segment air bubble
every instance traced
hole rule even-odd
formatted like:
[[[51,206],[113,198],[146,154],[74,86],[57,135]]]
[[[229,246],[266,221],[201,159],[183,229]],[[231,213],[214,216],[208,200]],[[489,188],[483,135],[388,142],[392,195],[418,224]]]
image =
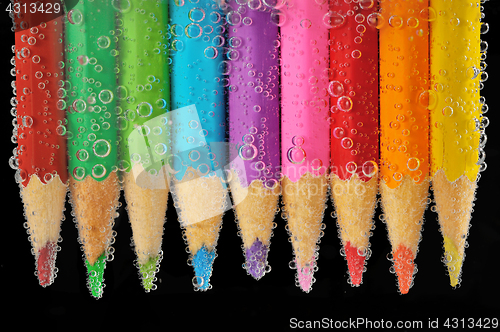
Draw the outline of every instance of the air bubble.
[[[413,158],[409,158],[407,162],[407,168],[411,171],[417,171],[420,166],[420,162],[418,158],[412,157]]]
[[[341,144],[342,148],[347,149],[351,149],[353,147],[353,143],[352,139],[348,137],[344,137],[343,139],[342,137]]]
[[[367,177],[372,177],[376,174],[378,170],[378,166],[376,162],[372,161],[366,161],[362,166],[362,170],[363,174]]]
[[[228,24],[231,25],[235,26],[240,24],[242,20],[241,15],[239,12],[235,11],[232,11],[227,14],[226,19]]]
[[[403,24],[403,18],[398,15],[394,15],[389,18],[389,25],[394,28],[401,28]]]
[[[426,90],[421,93],[418,97],[418,101],[419,105],[430,110],[434,109],[437,103],[437,94],[435,91],[431,90]]]
[[[331,11],[324,15],[323,19],[323,23],[329,28],[339,28],[344,25],[345,21],[346,21],[344,16],[339,13]]]
[[[100,48],[104,48],[104,49],[109,47],[111,43],[110,38],[107,36],[101,36],[97,39],[97,43]]]
[[[367,18],[367,22],[370,26],[378,29],[382,28],[384,24],[384,20],[383,16],[379,13],[371,13]]]
[[[186,36],[189,38],[195,39],[201,37],[201,36],[203,33],[202,27],[199,24],[195,23],[191,23],[186,26],[184,31]]]
[[[81,24],[83,20],[83,16],[80,10],[76,9],[73,9],[68,12],[67,17],[70,24]]]
[[[72,174],[73,172],[73,177],[77,180],[82,180],[85,176],[86,175],[85,168],[80,166],[74,168]]]
[[[188,18],[193,22],[201,22],[205,17],[205,11],[201,8],[194,8],[190,10],[188,14]]]
[[[106,157],[110,154],[111,150],[111,145],[107,140],[103,139],[99,139],[94,142],[93,147],[93,151],[96,156],[102,158]]]
[[[351,174],[357,173],[356,172],[358,167],[356,163],[352,161],[346,164],[346,171]]]
[[[113,95],[112,91],[105,89],[103,90],[101,90],[98,97],[101,102],[105,104],[106,104],[110,103],[113,99],[114,95]]]
[[[344,129],[340,127],[337,127],[333,129],[332,132],[333,137],[339,139],[343,137],[344,137],[345,133]]]
[[[312,24],[311,20],[307,19],[303,19],[302,21],[301,19],[300,26],[305,29],[309,29],[312,25]]]
[[[290,148],[287,153],[287,157],[290,162],[294,164],[299,164],[303,163],[306,158],[306,154],[304,150],[299,146],[295,146],[291,148]]]
[[[81,149],[76,152],[76,156],[78,160],[83,162],[88,160],[89,156],[88,152],[84,149]]]
[[[104,165],[100,164],[96,164],[92,169],[92,173],[93,177],[97,179],[102,178],[106,175],[107,171]]]
[[[341,110],[345,112],[347,112],[351,110],[353,105],[351,98],[350,98],[346,96],[343,96],[339,98],[337,102],[337,107]]]
[[[359,0],[358,3],[362,9],[369,9],[373,7],[374,5],[374,0]]]
[[[339,97],[344,93],[344,89],[343,84],[338,81],[331,81],[328,87],[328,92],[334,97]]]
[[[168,148],[166,144],[163,143],[159,143],[155,145],[154,149],[155,153],[159,155],[163,155],[167,152]]]
[[[312,170],[316,171],[320,170],[323,166],[323,163],[321,159],[315,159],[311,161],[311,166]]]
[[[437,16],[437,14],[434,8],[430,7],[428,7],[423,9],[422,9],[419,14],[419,17],[424,20],[426,21],[430,21],[431,22],[436,20]]]
[[[205,48],[204,53],[205,57],[209,59],[213,59],[217,58],[218,54],[218,52],[216,48],[212,46],[208,46],[210,47]]]
[[[360,58],[362,54],[361,51],[357,50],[353,50],[355,51],[352,51],[351,55],[354,59],[358,59]]]
[[[443,115],[448,117],[452,115],[453,115],[453,108],[449,106],[447,106],[442,109],[442,113]]]
[[[27,115],[22,118],[22,124],[23,126],[28,128],[32,127],[33,123],[33,119],[29,116]]]
[[[85,111],[87,106],[85,102],[81,99],[76,99],[72,104],[72,106],[73,110],[79,113],[81,113]]]
[[[414,17],[409,17],[407,21],[407,25],[411,28],[417,28],[419,25],[419,21],[418,19]]]
[[[246,160],[250,160],[254,159],[257,155],[258,153],[258,149],[252,144],[246,144],[242,146],[241,146],[238,152],[241,159]]]
[[[146,102],[142,102],[138,104],[136,110],[139,116],[142,117],[149,117],[153,112],[153,107],[150,103]]]

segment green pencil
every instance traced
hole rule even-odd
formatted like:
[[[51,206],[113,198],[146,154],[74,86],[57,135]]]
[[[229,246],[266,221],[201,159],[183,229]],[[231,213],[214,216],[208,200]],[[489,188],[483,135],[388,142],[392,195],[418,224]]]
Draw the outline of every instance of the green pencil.
[[[84,252],[84,258],[88,271],[88,287],[94,297],[101,298],[103,290],[103,272],[107,261],[112,260],[114,250],[110,246],[114,241],[115,232],[112,230],[120,193],[120,188],[117,175],[117,163],[116,90],[117,57],[115,19],[119,12],[114,6],[117,2],[110,0],[95,0],[91,1],[81,0],[68,11],[64,20],[66,81],[59,93],[66,95],[66,105],[61,105],[67,109],[68,129],[68,163],[70,178],[70,193],[73,212],[79,233],[79,241]],[[65,4],[68,10],[71,4],[65,0]]]
[[[118,124],[121,138],[119,168],[123,173],[123,185],[129,218],[133,232],[133,241],[137,258],[137,264],[144,289],[148,292],[156,287],[153,282],[162,256],[161,245],[169,192],[166,164],[169,142],[169,132],[167,127],[166,112],[170,110],[170,90],[168,67],[168,9],[166,0],[129,0],[130,7],[122,8],[121,17],[116,26],[122,33],[118,38],[119,57],[118,94]]]

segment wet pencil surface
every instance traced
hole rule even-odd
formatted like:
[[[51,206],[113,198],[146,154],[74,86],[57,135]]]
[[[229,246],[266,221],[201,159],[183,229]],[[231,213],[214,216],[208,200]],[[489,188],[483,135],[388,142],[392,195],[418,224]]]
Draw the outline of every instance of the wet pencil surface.
[[[403,1],[396,0],[381,2],[379,46],[380,62],[380,188],[384,213],[390,240],[395,271],[397,275],[400,293],[406,294],[413,283],[414,265],[413,260],[416,258],[423,216],[427,203],[429,176],[429,109],[435,107],[436,101],[435,92],[429,88],[429,17],[432,13],[428,7],[428,1],[419,1],[415,0]]]
[[[486,141],[485,129],[488,120],[482,115],[483,109],[488,110],[480,96],[480,90],[487,75],[484,71],[485,65],[484,61],[488,44],[480,41],[482,28],[480,1],[452,1],[432,0],[431,5],[438,15],[431,22],[431,83],[436,94],[436,105],[431,111],[431,170],[432,184],[441,231],[444,241],[443,261],[446,265],[452,287],[457,287],[460,283],[466,244],[479,173],[486,168],[484,149]]]

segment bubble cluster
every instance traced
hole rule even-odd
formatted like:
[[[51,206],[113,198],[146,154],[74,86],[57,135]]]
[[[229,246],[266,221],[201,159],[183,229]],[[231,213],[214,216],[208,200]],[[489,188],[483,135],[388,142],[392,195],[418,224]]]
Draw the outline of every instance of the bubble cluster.
[[[432,90],[436,100],[432,108],[431,117],[431,139],[434,144],[432,152],[437,156],[433,158],[432,172],[442,168],[452,182],[465,172],[470,180],[479,179],[482,171],[486,169],[484,146],[487,139],[485,129],[489,123],[488,118],[483,115],[488,109],[484,97],[480,97],[480,91],[488,77],[485,70],[487,66],[485,62],[488,46],[487,42],[480,40],[484,23],[481,22],[482,16],[479,9],[480,3],[476,1],[470,1],[463,7],[446,11],[440,11],[432,26],[434,31],[431,55],[438,59],[454,56],[464,61],[451,62],[437,61],[431,64],[431,69],[434,74],[431,82]],[[456,42],[452,36],[458,34],[462,35],[464,39]],[[444,29],[451,29],[455,34],[444,34]],[[457,162],[461,159],[465,159],[465,163]],[[453,126],[454,131],[447,130]]]
[[[240,180],[236,175],[235,170],[231,170],[232,177],[229,183],[235,212],[238,229],[238,235],[242,238],[243,242],[242,249],[246,259],[243,267],[247,272],[251,276],[258,280],[271,270],[267,260],[274,228],[276,227],[274,220],[276,213],[280,210],[277,208],[280,191],[280,185],[270,187],[259,180],[252,181],[248,187],[244,187]]]
[[[333,29],[339,33],[331,36],[329,41],[330,55],[330,70],[328,92],[331,99],[330,115],[331,119],[331,144],[332,166],[331,171],[342,179],[348,179],[355,173],[361,178],[368,180],[376,174],[376,168],[370,165],[378,163],[378,51],[378,23],[374,22],[374,15],[381,15],[370,1],[365,4],[350,3],[341,3],[331,6],[329,16],[336,19],[339,24],[334,24]],[[377,16],[379,21],[383,18]]]
[[[119,27],[115,27],[114,21],[104,17],[93,2],[85,5],[78,4],[63,17],[66,23],[65,46],[66,59],[62,66],[65,71],[65,80],[59,83],[59,94],[66,97],[64,101],[60,103],[59,108],[67,107],[67,124],[58,130],[66,133],[68,140],[69,162],[69,172],[75,179],[82,180],[88,176],[100,181],[106,179],[112,171],[116,170],[117,140],[116,128],[117,118],[115,83],[114,77],[119,71],[117,60],[118,51],[116,44],[117,36],[120,32]],[[109,22],[96,26],[96,20]],[[111,7],[109,1],[101,4]],[[81,40],[77,44],[74,40]]]
[[[456,8],[444,3],[437,8],[438,15],[431,25],[431,56],[437,59],[431,66],[432,79],[431,84],[436,100],[431,111],[431,173],[433,177],[433,190],[436,204],[432,210],[437,213],[443,240],[444,253],[442,261],[446,266],[451,285],[456,288],[460,286],[462,268],[477,184],[481,174],[486,168],[484,148],[487,140],[485,130],[490,122],[484,114],[489,110],[484,97],[479,95],[488,77],[486,70],[487,41],[481,41],[482,36],[488,29],[487,23],[482,22],[484,15],[480,1],[468,1]],[[439,61],[450,57],[460,61]]]
[[[329,166],[329,151],[328,146],[321,143],[329,140],[328,108],[329,104],[328,86],[329,78],[329,25],[318,18],[322,18],[328,13],[329,7],[327,2],[318,1],[310,4],[300,3],[289,3],[280,10],[286,18],[280,27],[281,39],[281,144],[283,171],[283,175],[295,182],[307,172],[319,176],[325,174]]]
[[[349,283],[353,286],[359,286],[362,282],[362,275],[366,270],[366,263],[371,254],[371,245],[369,240],[375,227],[373,219],[378,189],[377,177],[373,177],[368,181],[364,182],[356,173],[348,180],[342,180],[334,174],[330,175],[331,192],[336,212],[336,216],[338,228],[338,234],[343,246],[340,254],[346,258],[348,266]]]
[[[89,274],[88,284],[93,296],[97,298],[102,297],[103,279],[103,273],[106,261],[112,261],[114,258],[114,250],[113,246],[117,232],[113,230],[115,218],[118,216],[117,208],[121,205],[118,200],[120,192],[120,188],[116,172],[112,172],[105,181],[96,181],[91,177],[80,180],[70,178],[70,202],[72,206],[71,214],[78,230],[78,241],[81,245],[82,250],[84,254],[84,258]]]
[[[138,269],[139,273],[139,277],[141,278],[144,289],[148,294],[152,290],[156,290],[158,286],[154,283],[159,279],[155,276],[159,271],[160,264],[163,258],[163,251],[160,250],[157,256],[151,258],[144,264],[142,264],[137,261],[136,260],[135,264]]]
[[[275,175],[279,169],[279,52],[280,42],[278,32],[278,26],[272,21],[271,14],[276,10],[272,4],[258,0],[244,2],[231,0],[227,2],[221,7],[227,12],[228,46],[225,59],[226,69],[223,80],[228,92],[229,128],[229,140],[237,149],[229,151],[231,161],[237,158],[243,160],[242,165],[237,165],[236,174],[245,186],[249,186],[252,181],[258,180],[270,190],[278,185],[279,178]]]
[[[371,253],[370,244],[375,189],[369,182],[381,175],[384,214],[380,218],[387,226],[393,248],[391,272],[396,273],[402,294],[412,287],[423,213],[427,205],[427,183],[431,174],[437,203],[431,210],[438,212],[445,250],[443,257],[453,286],[459,286],[476,184],[486,167],[485,152],[488,105],[480,93],[488,79],[486,59],[489,44],[480,37],[489,30],[480,0],[449,1],[432,7],[415,0],[402,7],[391,1],[360,0],[329,3],[320,0],[308,5],[320,19],[308,17],[301,3],[281,0],[177,1],[160,13],[157,1],[138,3],[114,0],[79,3],[58,19],[33,25],[28,16],[12,14],[16,39],[11,60],[14,97],[10,100],[13,129],[12,142],[17,145],[9,162],[20,185],[27,230],[37,264],[37,275],[43,287],[52,283],[57,273],[55,266],[59,224],[49,225],[48,217],[36,209],[35,186],[67,182],[67,169],[71,177],[71,204],[89,274],[88,286],[95,297],[102,297],[104,266],[113,259],[114,227],[120,187],[143,181],[131,176],[134,167],[141,168],[152,186],[161,185],[165,195],[144,200],[153,207],[166,205],[169,190],[164,175],[174,174],[172,193],[195,275],[192,282],[196,290],[208,290],[223,213],[230,207],[227,185],[231,186],[233,199],[247,202],[234,206],[246,256],[245,271],[258,279],[271,270],[267,260],[279,193],[283,193],[283,213],[295,257],[289,266],[297,270],[296,284],[307,292],[314,281],[320,240],[325,226],[322,222],[329,179],[336,209],[343,255],[348,260],[350,285],[359,285]],[[146,291],[154,290],[162,256],[161,245],[164,217],[151,214],[147,227],[133,212],[141,204],[127,197],[139,273]],[[374,194],[364,200],[368,207],[354,206],[348,197],[369,194]],[[331,158],[320,145],[331,137]],[[227,152],[220,142],[227,143],[228,137],[232,148]],[[47,47],[53,49],[53,58],[45,56]],[[67,194],[64,185],[56,190],[59,195]],[[322,176],[329,168],[332,177]],[[200,204],[198,212],[190,207]]]
[[[291,181],[286,177],[283,180],[283,201],[284,205],[281,215],[283,219],[287,220],[287,224],[285,228],[289,235],[289,241],[292,245],[295,257],[289,264],[290,268],[297,269],[296,283],[304,292],[309,292],[315,280],[313,276],[318,267],[316,262],[319,254],[319,245],[321,237],[323,236],[326,225],[322,223],[327,195],[328,183],[325,177],[315,177],[308,173],[295,183]]]
[[[138,164],[133,166],[132,170],[124,174],[123,188],[127,204],[126,208],[133,233],[132,242],[137,257],[136,264],[145,291],[149,292],[156,289],[155,282],[158,280],[155,276],[158,271],[163,255],[161,248],[165,219],[165,212],[167,208],[169,188],[164,178],[167,171],[166,168],[161,168],[161,173],[156,175],[142,169]]]
[[[380,107],[385,111],[381,112],[380,121],[381,138],[380,145],[381,157],[380,168],[382,181],[392,188],[399,186],[406,175],[410,176],[415,183],[420,183],[428,176],[429,158],[429,115],[428,110],[432,110],[436,104],[436,92],[430,88],[429,65],[429,29],[428,24],[419,24],[430,20],[426,13],[432,13],[434,9],[416,3],[405,9],[399,8],[393,4],[382,6],[384,11],[383,15],[387,23],[380,29]]]
[[[104,288],[106,286],[104,283],[104,271],[106,263],[105,255],[101,255],[94,264],[90,264],[86,259],[84,264],[86,264],[88,273],[87,274],[87,286],[93,297],[97,299],[101,298],[103,294]]]
[[[14,128],[11,141],[17,145],[13,155],[9,161],[10,166],[16,170],[15,180],[23,186],[27,185],[32,175],[36,174],[42,183],[46,183],[58,174],[65,183],[67,177],[66,166],[66,143],[58,128],[66,124],[64,110],[60,109],[57,105],[63,101],[58,94],[59,84],[64,78],[64,73],[57,64],[63,59],[63,45],[60,37],[63,28],[61,18],[56,18],[48,23],[40,22],[30,13],[11,14],[14,23],[13,30],[15,34],[15,44],[12,48],[14,55],[11,60],[11,64],[15,66],[11,71],[11,75],[16,77],[11,85],[15,96],[11,100],[11,113],[15,118],[12,122]],[[55,57],[47,57],[45,52],[47,48],[54,50]]]

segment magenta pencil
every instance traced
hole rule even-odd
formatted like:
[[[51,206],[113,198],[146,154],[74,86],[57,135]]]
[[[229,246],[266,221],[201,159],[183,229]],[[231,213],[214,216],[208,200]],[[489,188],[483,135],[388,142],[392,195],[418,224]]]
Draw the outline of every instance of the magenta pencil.
[[[327,173],[330,162],[329,137],[329,95],[327,90],[329,79],[329,50],[328,46],[329,34],[328,26],[322,20],[328,12],[328,1],[313,1],[299,0],[293,2],[289,2],[281,9],[283,13],[281,20],[281,85],[282,105],[281,135],[282,161],[284,177],[282,183],[283,199],[287,221],[287,226],[295,256],[291,266],[297,268],[296,283],[304,292],[309,292],[314,281],[313,273],[317,268],[318,244],[324,228],[322,221],[326,204],[328,184]]]

